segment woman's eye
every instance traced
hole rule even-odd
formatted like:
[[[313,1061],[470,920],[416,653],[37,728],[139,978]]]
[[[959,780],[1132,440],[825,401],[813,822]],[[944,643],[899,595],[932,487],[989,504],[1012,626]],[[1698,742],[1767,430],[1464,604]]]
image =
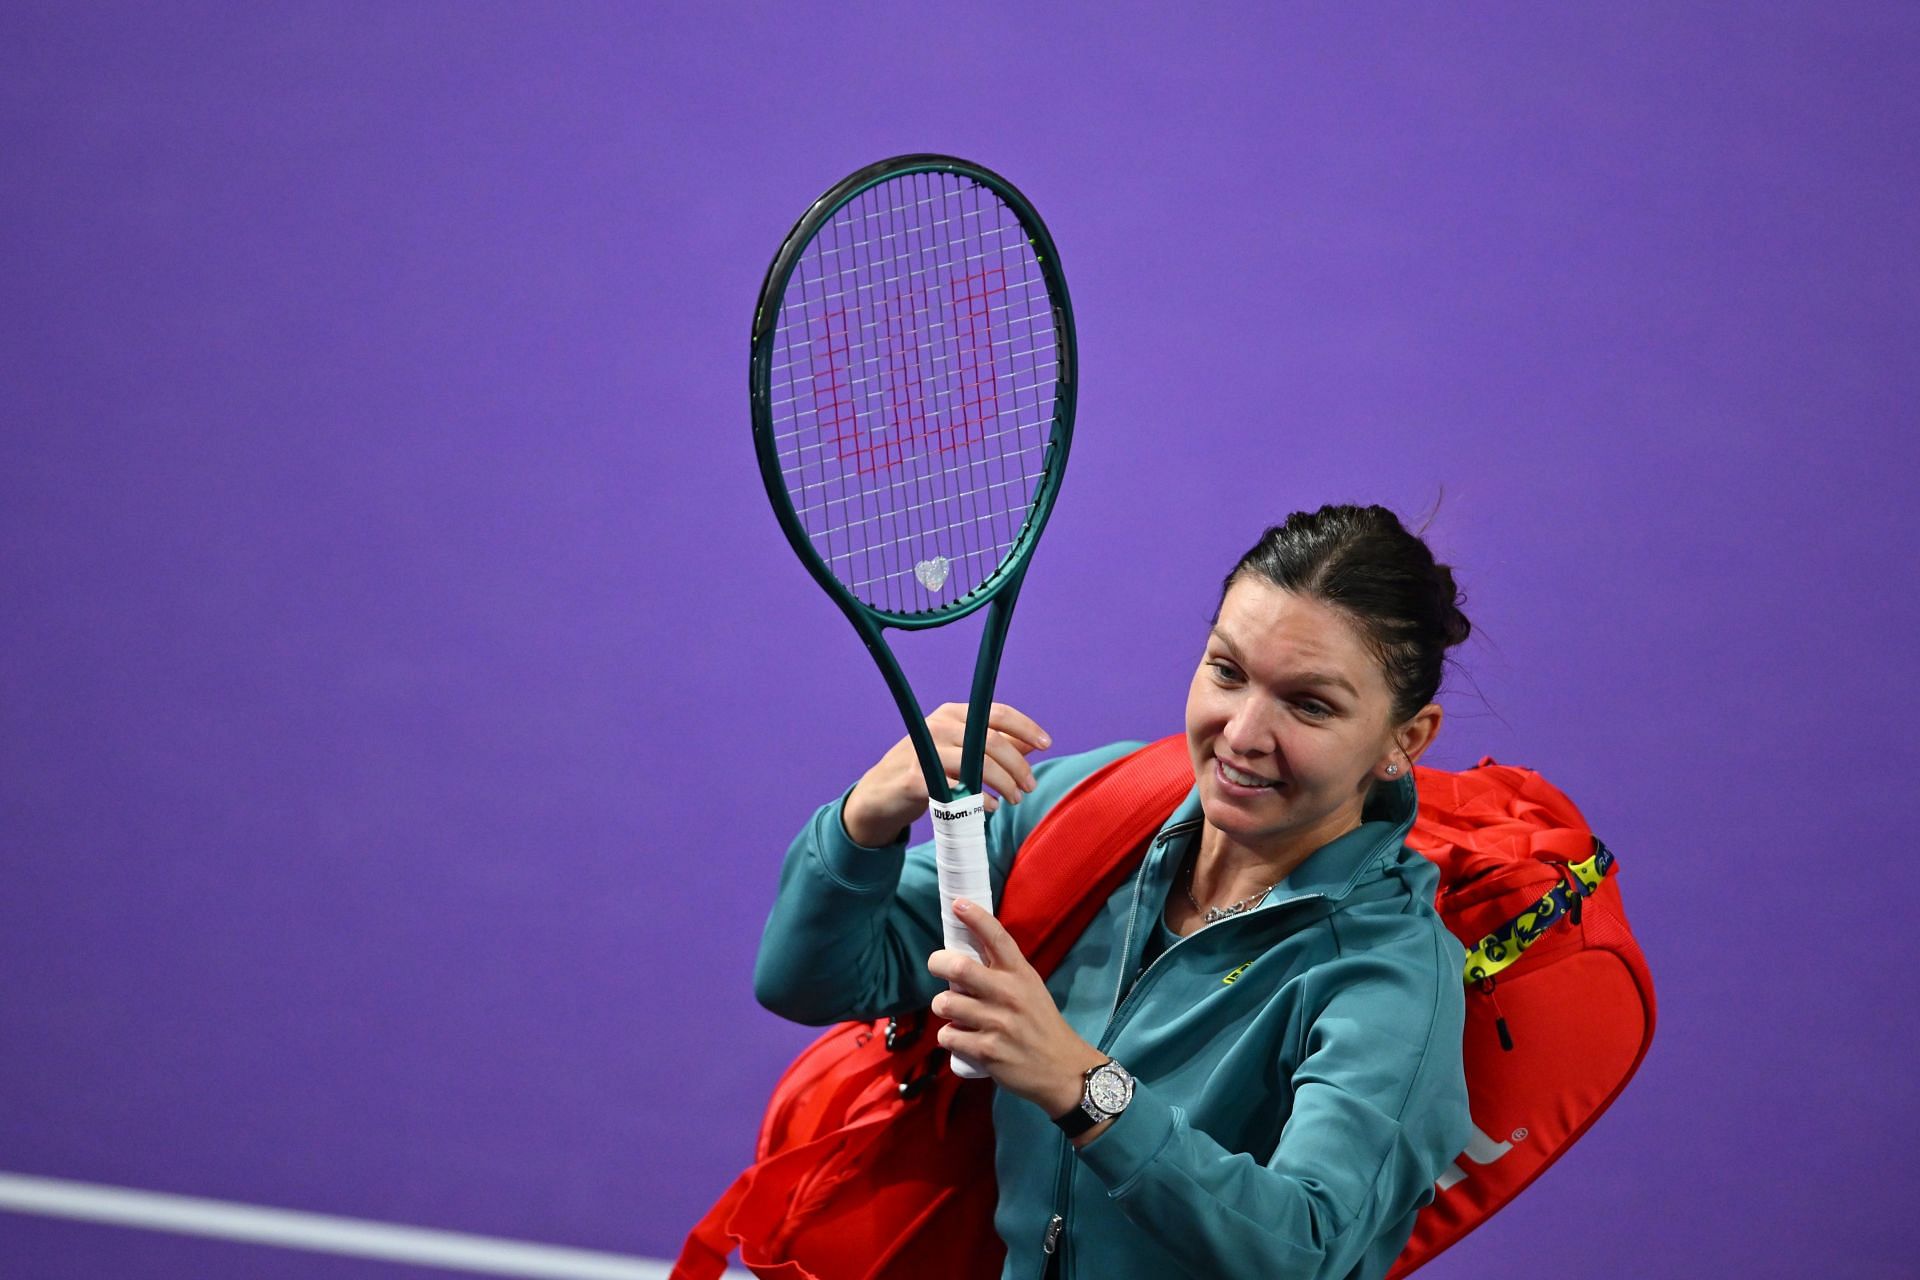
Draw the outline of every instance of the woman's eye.
[[[1331,708],[1315,700],[1307,699],[1298,703],[1302,710],[1314,718],[1322,718],[1331,714]]]
[[[1232,681],[1238,678],[1238,673],[1230,664],[1217,660],[1210,663],[1218,678],[1224,681]]]

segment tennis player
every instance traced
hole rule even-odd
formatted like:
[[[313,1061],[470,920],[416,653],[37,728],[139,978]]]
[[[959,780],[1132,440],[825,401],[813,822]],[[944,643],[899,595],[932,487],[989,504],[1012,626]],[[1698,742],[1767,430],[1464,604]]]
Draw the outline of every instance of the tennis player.
[[[926,1007],[948,1020],[940,1044],[981,1064],[995,1080],[996,1229],[1008,1248],[1004,1278],[1104,1280],[1176,1276],[1376,1279],[1385,1276],[1471,1129],[1462,1061],[1464,951],[1435,914],[1436,867],[1404,843],[1417,809],[1413,770],[1443,721],[1436,697],[1447,650],[1469,635],[1452,574],[1388,509],[1347,505],[1298,513],[1266,532],[1230,572],[1187,695],[1185,725],[1196,785],[1057,969],[1043,982],[982,904],[955,905],[982,945],[984,963],[943,947],[932,844],[906,847],[907,829],[929,802],[910,742],[898,742],[847,793],[818,810],[790,847],[756,964],[756,995],[770,1011],[820,1025]],[[996,897],[1025,836],[1074,783],[1141,744],[1129,742],[1031,764],[1051,735],[1022,711],[994,705],[985,780],[995,793],[987,841]],[[956,772],[966,710],[949,705],[927,717],[950,771]]]

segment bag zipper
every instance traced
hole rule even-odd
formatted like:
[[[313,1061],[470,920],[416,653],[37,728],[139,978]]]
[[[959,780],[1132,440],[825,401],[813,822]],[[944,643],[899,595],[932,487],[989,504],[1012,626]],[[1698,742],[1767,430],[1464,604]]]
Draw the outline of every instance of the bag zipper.
[[[1564,884],[1566,907],[1561,917],[1577,929],[1582,925],[1582,901],[1590,892],[1573,871],[1570,863],[1562,858],[1547,863],[1556,872],[1556,887]],[[1495,1029],[1503,1051],[1514,1051],[1515,1045],[1510,1028],[1499,1007],[1496,992],[1497,981],[1492,975],[1482,978],[1474,984],[1476,990],[1487,998],[1495,1018]],[[1553,924],[1558,925],[1562,920],[1554,920]]]
[[[1492,976],[1480,978],[1475,989],[1488,998],[1495,1016],[1495,1028],[1503,1051],[1513,1051],[1514,1043],[1508,1024],[1501,1013],[1495,993],[1496,981]]]

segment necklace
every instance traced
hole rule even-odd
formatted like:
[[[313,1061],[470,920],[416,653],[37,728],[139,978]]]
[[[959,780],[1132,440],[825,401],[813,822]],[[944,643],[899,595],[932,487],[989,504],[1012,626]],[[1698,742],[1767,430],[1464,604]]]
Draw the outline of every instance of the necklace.
[[[1188,862],[1185,891],[1190,903],[1197,912],[1204,912],[1204,925],[1210,925],[1220,920],[1242,913],[1266,896],[1279,881],[1226,907],[1203,907],[1194,897],[1192,886],[1197,854]]]

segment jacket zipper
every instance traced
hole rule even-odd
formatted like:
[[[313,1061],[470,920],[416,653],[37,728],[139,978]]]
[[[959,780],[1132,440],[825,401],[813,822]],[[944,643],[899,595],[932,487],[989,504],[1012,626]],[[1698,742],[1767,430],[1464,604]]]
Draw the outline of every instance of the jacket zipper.
[[[1064,1134],[1060,1137],[1065,1147],[1057,1178],[1053,1212],[1042,1240],[1043,1257],[1042,1280],[1055,1280],[1066,1275],[1064,1253],[1060,1246],[1067,1214],[1070,1210],[1071,1144]],[[1104,1053],[1125,1021],[1120,1014],[1132,1011],[1137,995],[1163,959],[1183,943],[1197,935],[1198,930],[1179,939],[1151,962],[1119,1002],[1097,1047]],[[1325,894],[1313,893],[1244,913],[1233,919],[1244,919],[1268,910],[1277,910],[1290,905],[1324,898]],[[1137,890],[1135,912],[1130,918],[1125,956],[1131,955],[1133,920],[1137,913]]]
[[[1061,1152],[1056,1171],[1056,1182],[1051,1214],[1042,1241],[1043,1262],[1040,1280],[1052,1280],[1062,1274],[1063,1259],[1059,1247],[1070,1205],[1072,1148],[1070,1139],[1061,1133]],[[1123,957],[1129,952],[1137,918],[1144,875],[1136,874],[1135,891],[1130,908],[1126,935],[1127,947],[1123,952]],[[1164,832],[1156,838],[1147,856],[1178,832],[1184,832],[1188,827],[1184,825],[1174,831]],[[1120,989],[1116,988],[1116,1006],[1120,999]],[[1121,982],[1125,980],[1123,960]]]
[[[1061,1274],[1062,1258],[1059,1252],[1061,1236],[1064,1228],[1071,1188],[1071,1142],[1061,1133],[1060,1138],[1063,1145],[1056,1171],[1056,1182],[1052,1213],[1044,1233],[1042,1244],[1043,1261],[1040,1280],[1047,1280]]]
[[[1178,939],[1151,962],[1129,988],[1125,986],[1125,958],[1130,957],[1144,889],[1144,876],[1136,877],[1134,898],[1130,908],[1123,958],[1121,986],[1116,988],[1116,1005],[1097,1046],[1104,1053],[1122,1023],[1121,1014],[1135,1003],[1137,994],[1164,958],[1200,931]],[[1064,1252],[1059,1248],[1069,1206],[1071,1170],[1071,1142],[1062,1135],[1063,1151],[1057,1174],[1054,1207],[1042,1240],[1043,1263],[1042,1280],[1049,1280],[1064,1275]],[[1312,893],[1258,908],[1233,918],[1242,919],[1297,903],[1323,899],[1325,894]],[[1162,835],[1155,843],[1160,844],[1187,829],[1183,827]]]
[[[1137,1001],[1138,994],[1166,957],[1201,931],[1176,939],[1139,974],[1130,987],[1126,985],[1126,965],[1133,953],[1132,945],[1139,919],[1145,874],[1137,874],[1129,916],[1113,1012],[1096,1048],[1105,1053],[1124,1022],[1123,1016]],[[1071,1190],[1071,1142],[1062,1134],[1062,1159],[1058,1168],[1052,1214],[1042,1240],[1043,1257],[1042,1280],[1051,1280],[1064,1274],[1064,1253],[1059,1247],[1070,1205],[1066,1202]],[[1247,911],[1230,919],[1242,920],[1299,903],[1325,899],[1325,893],[1310,893]],[[1160,834],[1154,842],[1153,849],[1178,836],[1184,836],[1196,823],[1189,822]],[[1399,839],[1404,840],[1405,830],[1399,831]]]
[[[1051,1221],[1046,1222],[1046,1237],[1041,1244],[1041,1251],[1046,1259],[1041,1265],[1041,1280],[1060,1280],[1060,1267],[1065,1264],[1060,1253],[1055,1253],[1060,1243],[1060,1229],[1069,1222],[1056,1213]]]

